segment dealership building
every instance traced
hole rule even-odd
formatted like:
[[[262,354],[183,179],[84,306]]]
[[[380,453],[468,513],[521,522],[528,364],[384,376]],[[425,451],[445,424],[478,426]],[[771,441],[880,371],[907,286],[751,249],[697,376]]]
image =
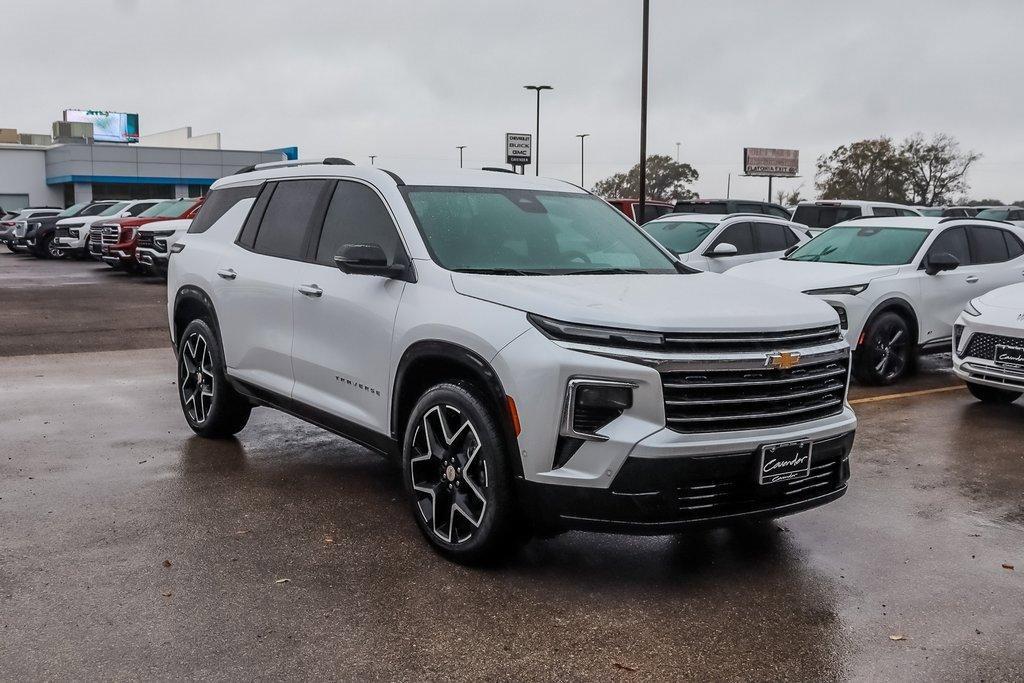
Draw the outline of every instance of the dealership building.
[[[202,195],[215,180],[250,165],[297,158],[297,147],[266,150],[221,150],[220,133],[193,136],[188,127],[141,137],[133,144],[96,141],[90,123],[54,122],[54,136],[20,135],[15,130],[0,128],[0,207],[6,210],[16,210],[26,206],[68,206],[77,202],[105,199],[196,197]]]

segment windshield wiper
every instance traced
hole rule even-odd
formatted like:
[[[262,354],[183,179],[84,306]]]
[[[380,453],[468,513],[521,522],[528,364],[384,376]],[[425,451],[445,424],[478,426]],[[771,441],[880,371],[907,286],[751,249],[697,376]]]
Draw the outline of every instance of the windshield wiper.
[[[454,272],[477,274],[506,275],[519,276],[536,276],[549,275],[549,273],[533,270],[526,270],[510,268],[462,268],[458,269],[454,269]]]
[[[586,269],[569,271],[562,274],[569,275],[594,274],[648,274],[648,270],[638,269],[616,268],[598,268],[594,269]]]

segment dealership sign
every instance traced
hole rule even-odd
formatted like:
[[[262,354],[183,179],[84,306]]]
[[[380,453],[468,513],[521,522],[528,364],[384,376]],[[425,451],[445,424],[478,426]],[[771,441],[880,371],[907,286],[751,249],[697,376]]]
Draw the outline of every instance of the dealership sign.
[[[744,148],[744,171],[746,175],[757,176],[794,177],[798,174],[799,156],[799,150],[761,148]]]
[[[524,166],[530,164],[532,160],[532,134],[506,133],[506,163],[513,166]]]

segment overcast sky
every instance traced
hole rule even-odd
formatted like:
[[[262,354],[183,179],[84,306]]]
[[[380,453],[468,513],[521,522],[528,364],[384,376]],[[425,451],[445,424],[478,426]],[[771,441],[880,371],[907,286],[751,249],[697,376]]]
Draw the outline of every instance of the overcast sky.
[[[338,155],[391,168],[458,163],[457,145],[466,145],[467,167],[503,163],[504,132],[533,132],[535,97],[521,86],[539,82],[556,88],[542,99],[540,173],[579,182],[579,133],[588,132],[586,183],[627,168],[638,160],[641,0],[334,0],[329,2],[238,0],[0,0],[5,29],[0,40],[0,126],[45,133],[66,107],[138,111],[143,134],[191,124],[194,134],[220,131],[225,149],[261,149],[298,145],[302,156]],[[1024,3],[1019,0],[739,1],[652,0],[649,153],[676,154],[676,142],[701,175],[695,189],[707,197],[724,195],[730,171],[733,196],[762,197],[765,180],[740,178],[743,146],[799,148],[803,178],[776,182],[813,195],[814,159],[839,144],[871,136],[945,131],[984,156],[971,173],[972,196],[1024,200]]]

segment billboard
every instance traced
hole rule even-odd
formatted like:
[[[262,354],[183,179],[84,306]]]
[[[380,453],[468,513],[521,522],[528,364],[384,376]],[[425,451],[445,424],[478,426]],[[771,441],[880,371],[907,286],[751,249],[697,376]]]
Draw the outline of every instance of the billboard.
[[[139,141],[139,114],[91,110],[68,109],[64,111],[64,120],[70,122],[92,123],[94,132],[93,136],[96,141],[129,143]]]
[[[532,159],[532,134],[506,133],[506,163],[513,166],[524,166],[530,164]]]
[[[744,148],[744,171],[746,175],[755,176],[794,177],[798,174],[799,158],[799,150],[763,148]]]

